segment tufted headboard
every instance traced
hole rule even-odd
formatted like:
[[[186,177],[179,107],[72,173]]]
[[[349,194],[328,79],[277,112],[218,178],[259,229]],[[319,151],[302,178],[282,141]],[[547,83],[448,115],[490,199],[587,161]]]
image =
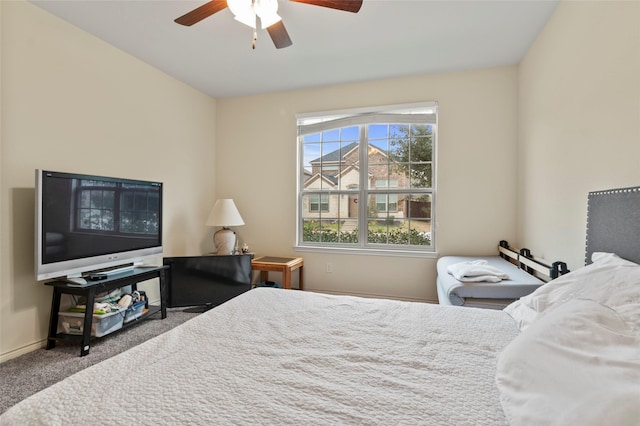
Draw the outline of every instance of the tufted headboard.
[[[623,258],[640,264],[640,187],[624,188],[590,192],[588,198],[585,265],[591,263],[591,256],[593,252],[607,252],[614,253]]]

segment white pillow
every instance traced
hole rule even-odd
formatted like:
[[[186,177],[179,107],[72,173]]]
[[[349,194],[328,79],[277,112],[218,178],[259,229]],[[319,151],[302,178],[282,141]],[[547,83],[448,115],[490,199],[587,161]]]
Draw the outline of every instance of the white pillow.
[[[640,395],[637,386],[630,385],[615,389],[604,389],[599,392],[595,392],[588,398],[561,416],[557,423],[564,425],[597,426],[602,426],[606,418],[606,425],[625,426],[638,426],[640,423]]]
[[[510,425],[598,425],[611,424],[610,419],[615,418],[615,424],[637,424],[640,420],[640,337],[633,331],[631,326],[612,309],[590,300],[574,299],[542,314],[531,326],[512,341],[498,357],[496,382],[504,412]]]
[[[557,278],[542,286],[532,293],[512,303],[504,309],[517,323],[520,330],[526,329],[542,311],[576,298],[582,298],[594,300],[606,306],[616,308],[629,304],[640,303],[640,265],[620,258],[612,253],[601,253],[597,252],[592,255],[593,263]],[[640,312],[637,316],[640,320]]]

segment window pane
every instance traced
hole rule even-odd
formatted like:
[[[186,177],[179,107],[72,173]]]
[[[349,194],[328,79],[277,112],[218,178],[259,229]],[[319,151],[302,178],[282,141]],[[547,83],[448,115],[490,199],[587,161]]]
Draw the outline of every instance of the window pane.
[[[358,165],[359,161],[358,146],[358,142],[324,142],[319,144],[303,144],[304,172],[303,181],[305,190],[312,189],[324,189],[328,190],[343,189],[358,187],[360,178]],[[346,128],[343,134],[348,135],[353,132],[352,128]]]
[[[358,165],[359,163],[359,151],[357,142],[345,142],[341,144],[340,151],[334,154],[340,164],[340,168],[339,173],[332,177],[336,180],[336,188],[341,189],[347,189],[355,185],[359,185],[359,180],[360,178]]]
[[[310,220],[312,219],[303,221],[303,241],[310,242],[326,242],[324,243],[338,242],[338,223],[334,220]]]
[[[431,236],[431,220],[429,219],[419,220],[421,219],[415,220],[415,219],[410,221],[410,234],[409,232],[410,239],[409,244],[412,245],[427,246],[431,246],[432,237]]]
[[[359,131],[359,126],[352,126],[345,128],[341,129],[341,139],[343,142],[348,141],[359,141],[360,137],[359,135],[360,129]]]
[[[308,218],[317,218],[321,217],[321,213],[329,213],[330,209],[330,196],[327,194],[308,194],[303,197],[303,217]],[[322,214],[322,218],[328,215]]]
[[[323,194],[319,196],[319,203],[320,211],[329,211],[329,195]]]
[[[414,219],[431,219],[431,195],[426,194],[424,195],[412,195],[408,197],[408,212],[407,217]]]
[[[358,243],[358,221],[356,216],[355,218],[347,219],[340,222],[339,231],[339,242],[344,243]]]
[[[411,148],[412,149],[411,156],[411,162],[428,162],[432,161],[432,138],[429,134],[429,136],[422,136],[413,138]]]
[[[432,198],[430,194],[418,195],[414,194],[407,198],[407,208],[408,212],[407,216],[409,219],[410,240],[409,244],[414,245],[431,245],[431,228],[432,206]]]
[[[394,124],[389,126],[389,134],[390,138],[394,139],[401,138],[405,138],[410,132],[410,126],[406,124]]]
[[[387,211],[389,211],[394,212],[398,210],[398,195],[396,194],[390,194],[388,195],[387,206]]]
[[[340,131],[339,129],[336,129],[332,130],[326,131],[322,133],[322,139],[324,142],[333,141],[339,141],[340,139]]]
[[[432,188],[432,163],[427,163],[425,164],[413,164],[410,166],[411,184],[412,188]]]
[[[431,164],[433,152],[433,126],[420,125],[402,126],[392,126],[393,129],[391,142],[390,159],[396,167],[397,173],[403,173],[411,177],[410,184],[412,188],[432,188],[432,168]]]
[[[315,134],[310,134],[306,135],[303,137],[304,143],[308,143],[319,142],[321,141],[321,134],[319,133],[313,133]]]
[[[411,137],[410,126],[404,124],[400,125],[383,125],[387,130],[389,137],[383,140],[373,140],[369,137],[370,149],[368,158],[369,164],[368,172],[371,177],[370,184],[370,188],[375,188],[379,185],[374,185],[372,181],[379,181],[384,180],[397,182],[395,187],[410,189],[411,183],[409,176],[412,164]],[[381,125],[370,126],[369,129],[375,128],[378,135],[382,135]]]
[[[339,172],[340,164],[338,161],[339,157],[340,147],[340,143],[323,143],[321,149],[322,156],[314,161],[312,164],[312,171],[319,181],[319,187],[323,189],[331,189],[336,187],[337,182],[334,178]]]
[[[431,191],[434,171],[433,156],[436,117],[433,103],[418,106],[396,107],[384,112],[324,115],[299,119],[299,136],[301,170],[299,200],[302,233],[298,242],[309,242],[315,245],[356,245],[361,248],[374,248],[380,245],[431,247]],[[367,236],[363,241],[359,236]],[[366,215],[360,218],[360,212]]]
[[[388,125],[384,124],[372,124],[368,126],[368,134],[369,140],[382,139],[388,139]]]
[[[370,198],[368,209],[368,242],[372,244],[390,244],[431,246],[431,195],[395,194],[377,194]]]

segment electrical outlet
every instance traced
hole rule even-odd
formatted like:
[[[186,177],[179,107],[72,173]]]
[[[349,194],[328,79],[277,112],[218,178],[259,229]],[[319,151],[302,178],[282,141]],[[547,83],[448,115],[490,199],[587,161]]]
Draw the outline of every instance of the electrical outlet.
[[[326,273],[332,273],[333,271],[333,267],[332,263],[328,262],[326,264]]]

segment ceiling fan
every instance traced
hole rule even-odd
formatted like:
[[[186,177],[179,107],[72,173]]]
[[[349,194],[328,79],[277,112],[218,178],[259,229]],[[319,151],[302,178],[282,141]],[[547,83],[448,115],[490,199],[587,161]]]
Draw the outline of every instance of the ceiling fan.
[[[256,29],[256,21],[259,16],[262,28],[267,30],[276,48],[284,48],[292,45],[292,42],[280,16],[277,14],[278,0],[212,0],[176,19],[175,22],[182,25],[190,26],[228,7],[234,15],[235,19],[253,28],[254,32],[252,46],[255,50],[257,36]],[[304,3],[334,9],[355,13],[360,10],[363,0],[289,0],[293,2]]]

